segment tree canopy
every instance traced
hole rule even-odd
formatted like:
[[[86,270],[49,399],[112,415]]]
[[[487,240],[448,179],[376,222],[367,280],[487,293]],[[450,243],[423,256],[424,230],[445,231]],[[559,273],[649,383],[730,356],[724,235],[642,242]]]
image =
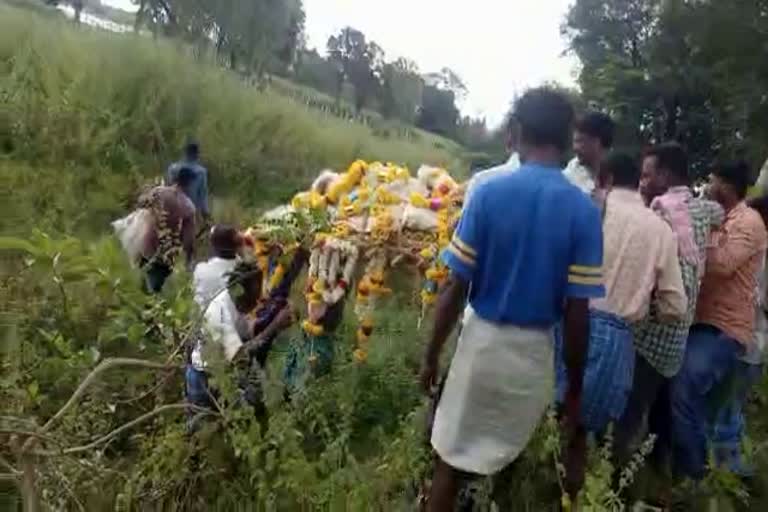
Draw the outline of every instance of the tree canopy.
[[[765,159],[768,148],[768,69],[764,62],[768,46],[768,0],[735,0],[728,2],[713,0],[577,0],[568,14],[563,30],[582,65],[579,81],[583,95],[592,106],[609,112],[619,123],[619,144],[636,149],[657,142],[675,140],[687,146],[692,156],[693,168],[698,177],[706,174],[713,160],[719,158],[746,158],[755,166]]]

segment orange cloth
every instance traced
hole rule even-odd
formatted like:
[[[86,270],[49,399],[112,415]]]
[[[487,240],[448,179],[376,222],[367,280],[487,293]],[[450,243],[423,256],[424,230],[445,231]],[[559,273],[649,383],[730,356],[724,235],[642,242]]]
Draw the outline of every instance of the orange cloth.
[[[700,292],[695,322],[712,325],[720,329],[726,334],[745,345],[752,344],[754,327],[754,305],[756,300],[757,278],[763,256],[768,244],[768,234],[759,214],[742,202],[727,213],[724,225],[713,233],[707,252],[706,268]]]

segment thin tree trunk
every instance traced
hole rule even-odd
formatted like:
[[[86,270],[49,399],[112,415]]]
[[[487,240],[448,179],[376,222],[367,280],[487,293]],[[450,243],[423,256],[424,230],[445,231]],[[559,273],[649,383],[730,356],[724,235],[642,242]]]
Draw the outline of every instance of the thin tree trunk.
[[[137,11],[135,15],[134,26],[134,32],[137,33],[139,32],[145,15],[146,4],[147,0],[141,0]]]
[[[21,469],[22,473],[21,488],[23,503],[23,508],[24,512],[37,512],[41,511],[36,482],[35,465],[31,454],[23,454],[20,461]]]

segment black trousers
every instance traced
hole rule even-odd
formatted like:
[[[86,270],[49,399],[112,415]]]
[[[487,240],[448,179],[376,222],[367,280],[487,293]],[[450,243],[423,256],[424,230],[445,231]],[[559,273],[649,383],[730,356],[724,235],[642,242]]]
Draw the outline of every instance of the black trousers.
[[[173,270],[169,265],[156,261],[151,261],[142,257],[140,264],[140,266],[143,272],[143,288],[145,292],[153,294],[159,293],[162,289],[167,279],[171,274]]]
[[[638,437],[642,432],[646,415],[648,419],[648,433],[656,436],[651,462],[658,466],[663,465],[669,455],[671,448],[671,412],[670,391],[671,379],[665,377],[654,369],[641,355],[637,354],[636,358],[632,390],[629,397],[625,411],[615,428],[615,456],[620,467],[628,461],[636,448],[639,441]]]

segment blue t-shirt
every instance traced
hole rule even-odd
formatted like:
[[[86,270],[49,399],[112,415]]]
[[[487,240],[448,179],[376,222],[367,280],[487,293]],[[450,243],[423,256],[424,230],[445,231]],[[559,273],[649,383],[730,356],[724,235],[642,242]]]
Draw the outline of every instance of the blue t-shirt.
[[[471,283],[470,304],[478,315],[487,321],[524,327],[545,328],[552,326],[561,318],[566,297],[597,298],[605,294],[602,279],[602,229],[599,211],[588,196],[567,181],[559,168],[525,163],[517,172],[500,174],[479,185],[463,213],[452,242],[443,253],[442,258],[452,271]]]
[[[185,193],[193,203],[198,211],[206,215],[209,213],[208,198],[208,190],[207,169],[196,161],[183,161],[185,160],[171,164],[167,170],[166,181],[169,186],[174,183],[179,172],[182,167],[188,167],[193,171],[194,177],[192,181],[184,190]]]

